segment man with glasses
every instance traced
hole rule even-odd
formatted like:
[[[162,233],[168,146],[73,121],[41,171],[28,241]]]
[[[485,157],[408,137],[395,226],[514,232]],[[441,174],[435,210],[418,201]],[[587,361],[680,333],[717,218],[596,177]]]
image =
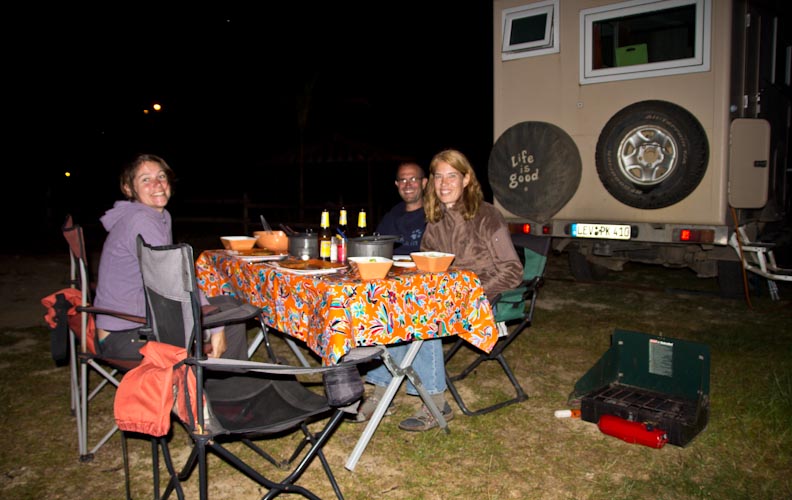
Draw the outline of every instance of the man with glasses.
[[[424,175],[423,169],[417,164],[413,162],[404,162],[397,168],[395,184],[402,200],[391,209],[382,219],[376,229],[379,234],[399,236],[393,253],[400,255],[408,255],[412,252],[420,251],[420,243],[426,224],[425,214],[423,208],[423,193],[428,181]]]
[[[424,175],[423,169],[417,164],[413,162],[403,162],[397,169],[395,185],[403,201],[394,206],[382,219],[376,229],[379,234],[399,236],[393,252],[398,255],[408,255],[412,252],[419,252],[421,240],[426,224],[425,214],[423,208],[423,196],[428,180]]]
[[[428,182],[421,167],[413,162],[404,162],[397,167],[395,185],[403,201],[394,206],[383,218],[377,226],[377,232],[383,235],[392,235],[400,237],[393,252],[398,255],[408,255],[412,252],[419,252],[421,241],[426,225],[426,218],[423,206],[423,194]],[[356,422],[367,422],[381,399],[392,376],[384,365],[380,365],[367,373],[366,381],[374,385],[374,389],[359,408],[356,418]],[[434,369],[418,373],[424,386],[430,389],[445,383],[444,374],[441,381],[436,379]],[[401,344],[388,347],[389,352],[396,362],[400,364],[410,344]],[[406,392],[411,395],[418,395],[417,389],[408,382]],[[385,414],[390,416],[393,411],[393,404]]]

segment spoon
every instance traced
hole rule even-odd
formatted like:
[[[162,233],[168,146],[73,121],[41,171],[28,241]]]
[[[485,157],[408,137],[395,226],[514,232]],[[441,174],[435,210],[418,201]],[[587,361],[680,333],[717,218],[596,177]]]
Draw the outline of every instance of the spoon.
[[[268,232],[272,232],[272,228],[271,227],[267,222],[263,215],[260,215],[260,218],[264,231]]]

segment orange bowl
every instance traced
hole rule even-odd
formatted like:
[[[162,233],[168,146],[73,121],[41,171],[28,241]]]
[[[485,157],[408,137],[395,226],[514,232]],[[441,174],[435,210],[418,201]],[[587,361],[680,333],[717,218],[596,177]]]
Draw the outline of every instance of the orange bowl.
[[[417,268],[420,270],[428,272],[443,272],[447,270],[455,258],[454,254],[439,252],[414,252],[410,254]]]
[[[222,236],[221,241],[224,247],[224,248],[234,250],[249,250],[253,248],[256,242],[256,238],[247,236]]]
[[[373,280],[385,278],[393,263],[391,259],[380,257],[370,256],[372,257],[349,257],[348,260],[353,266],[357,267],[359,274],[363,280]]]
[[[287,235],[282,231],[255,231],[254,234],[256,238],[256,242],[259,247],[268,249],[278,254],[287,253],[289,240]]]

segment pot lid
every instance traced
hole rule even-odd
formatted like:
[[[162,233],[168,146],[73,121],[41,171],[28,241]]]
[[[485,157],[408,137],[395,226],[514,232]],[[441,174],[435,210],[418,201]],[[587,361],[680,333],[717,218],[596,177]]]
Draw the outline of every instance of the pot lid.
[[[350,237],[348,241],[360,243],[375,243],[373,244],[382,243],[390,243],[398,240],[398,236],[392,235],[373,235],[371,236],[367,236],[351,238]]]
[[[302,232],[298,233],[294,233],[287,236],[290,238],[297,239],[314,239],[318,238],[318,234],[317,233],[309,232]]]

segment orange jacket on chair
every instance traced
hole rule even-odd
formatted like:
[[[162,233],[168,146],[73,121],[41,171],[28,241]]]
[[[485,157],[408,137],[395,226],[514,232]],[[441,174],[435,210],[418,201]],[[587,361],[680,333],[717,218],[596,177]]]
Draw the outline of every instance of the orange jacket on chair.
[[[127,373],[123,378],[116,393],[114,404],[114,415],[119,428],[123,430],[142,433],[157,437],[166,435],[170,427],[170,415],[174,405],[174,384],[179,388],[177,392],[179,401],[177,408],[180,417],[185,417],[190,421],[186,414],[186,400],[184,392],[181,388],[185,387],[185,377],[189,376],[190,401],[195,407],[195,376],[182,362],[186,357],[186,349],[154,341],[149,341],[139,350],[143,356],[141,364]]]
[[[57,295],[63,294],[65,298],[72,306],[67,312],[68,327],[74,332],[79,340],[82,334],[81,321],[81,313],[75,309],[82,304],[82,296],[80,290],[73,288],[65,288],[41,299],[41,302],[47,309],[44,319],[51,328],[56,328],[58,325],[58,314],[54,306],[57,300]],[[92,354],[96,354],[95,337],[95,325],[93,315],[88,314],[86,345],[87,351]]]

